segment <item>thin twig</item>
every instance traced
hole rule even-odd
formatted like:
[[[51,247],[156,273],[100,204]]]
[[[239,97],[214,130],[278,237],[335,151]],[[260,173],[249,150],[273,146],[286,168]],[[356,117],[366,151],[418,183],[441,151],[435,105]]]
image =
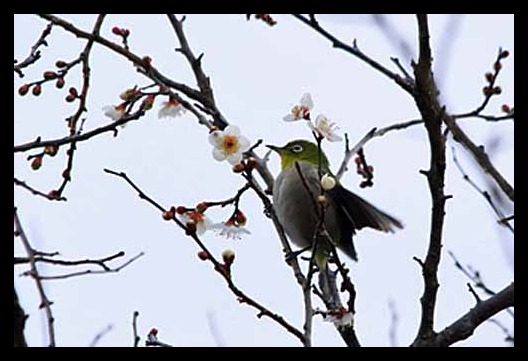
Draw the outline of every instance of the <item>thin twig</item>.
[[[27,58],[20,62],[15,61],[14,70],[19,76],[21,79],[24,75],[21,69],[25,68],[30,65],[36,62],[41,57],[41,53],[38,49],[39,47],[48,45],[45,39],[51,32],[53,24],[49,23],[46,27],[41,34],[39,38],[31,48],[30,53]]]
[[[138,259],[144,255],[144,252],[140,252],[140,253],[133,257],[128,260],[119,266],[115,268],[110,268],[105,265],[106,269],[100,270],[90,270],[92,269],[81,271],[68,273],[55,275],[40,275],[38,276],[40,280],[58,280],[81,276],[98,274],[117,273]]]
[[[20,237],[22,243],[30,260],[31,275],[35,282],[41,301],[40,308],[44,308],[47,320],[47,327],[49,342],[49,347],[56,347],[54,324],[54,319],[51,308],[52,303],[45,294],[44,288],[35,261],[34,262],[35,253],[28,240],[21,224],[16,207],[14,207],[14,222],[16,235]]]
[[[389,70],[385,67],[365,54],[359,49],[355,40],[354,41],[352,46],[341,41],[327,31],[316,21],[315,16],[306,17],[300,14],[292,14],[294,17],[313,29],[331,42],[333,47],[340,49],[355,56],[387,77],[392,80],[408,93],[413,95],[415,86],[414,82],[413,82],[408,79],[404,79],[397,74]]]
[[[373,128],[351,149],[348,148],[348,143],[346,144],[345,155],[343,160],[335,177],[339,180],[348,169],[347,165],[354,155],[371,139],[376,136],[376,128]]]
[[[502,221],[506,217],[497,205],[493,201],[489,192],[481,189],[469,176],[464,170],[458,160],[456,154],[456,150],[452,145],[451,149],[453,156],[453,161],[459,171],[462,175],[464,180],[468,182],[479,194],[481,194],[494,211],[498,218],[498,223],[507,227],[514,234],[514,228],[507,222]]]
[[[196,234],[194,233],[187,232],[187,227],[178,219],[173,217],[171,220],[187,233],[207,256],[207,260],[212,263],[214,267],[226,282],[228,287],[237,298],[240,303],[245,303],[259,311],[258,317],[267,316],[285,329],[304,343],[304,337],[303,333],[289,323],[281,316],[272,312],[262,305],[247,295],[235,285],[230,273],[223,271],[226,267],[216,259]],[[146,194],[123,172],[118,172],[107,169],[103,169],[107,173],[113,175],[122,179],[137,192],[140,198],[150,204],[163,213],[166,209]]]
[[[14,184],[23,188],[31,192],[32,194],[40,196],[45,198],[49,200],[63,201],[67,201],[67,200],[64,196],[56,197],[51,196],[40,191],[30,186],[24,181],[22,181],[14,177]]]
[[[95,347],[100,340],[107,334],[111,331],[112,331],[114,327],[112,324],[108,324],[108,325],[95,335],[92,341],[90,342],[89,347]]]
[[[133,333],[133,347],[138,347],[140,340],[137,329],[137,320],[139,316],[139,312],[134,310],[132,323]]]

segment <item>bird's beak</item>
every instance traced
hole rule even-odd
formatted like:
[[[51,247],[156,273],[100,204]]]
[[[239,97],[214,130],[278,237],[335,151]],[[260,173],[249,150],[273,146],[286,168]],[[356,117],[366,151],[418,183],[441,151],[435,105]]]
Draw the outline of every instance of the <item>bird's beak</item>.
[[[280,153],[280,150],[283,149],[277,146],[271,145],[266,145],[266,147],[267,147],[274,151],[278,153]]]

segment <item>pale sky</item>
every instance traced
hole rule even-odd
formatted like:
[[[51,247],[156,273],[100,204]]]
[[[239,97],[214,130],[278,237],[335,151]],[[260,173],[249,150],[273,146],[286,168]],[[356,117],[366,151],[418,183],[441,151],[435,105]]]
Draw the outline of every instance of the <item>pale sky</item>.
[[[150,327],[158,328],[160,340],[179,346],[299,346],[298,340],[269,319],[256,317],[255,309],[239,304],[210,264],[197,259],[198,246],[172,223],[162,221],[159,212],[142,200],[121,180],[103,173],[103,167],[126,172],[146,193],[164,206],[193,206],[202,201],[228,199],[245,181],[231,171],[228,163],[213,160],[207,130],[189,113],[178,119],[157,119],[161,98],[146,116],[122,129],[116,139],[109,132],[78,144],[71,181],[65,193],[68,202],[49,202],[15,186],[14,201],[31,243],[39,250],[58,251],[67,259],[99,258],[124,250],[129,258],[143,251],[146,255],[118,273],[45,282],[46,291],[53,304],[58,346],[87,346],[98,332],[111,324],[113,328],[99,341],[98,346],[132,346],[132,312],[139,311],[139,334],[143,342]],[[252,142],[262,138],[267,143],[282,145],[291,139],[312,137],[307,126],[301,123],[286,123],[281,120],[306,91],[311,93],[315,103],[313,114],[325,113],[355,143],[370,129],[420,117],[413,100],[394,83],[349,54],[332,48],[330,43],[289,15],[273,15],[278,24],[271,28],[253,19],[247,23],[245,15],[188,15],[184,27],[194,53],[204,52],[203,69],[211,79],[218,107],[231,124],[236,124]],[[353,168],[343,178],[344,185],[382,209],[401,218],[406,229],[389,236],[365,229],[354,236],[360,262],[347,261],[357,292],[355,326],[362,346],[389,346],[390,299],[398,312],[397,339],[400,346],[410,345],[418,330],[423,283],[420,270],[412,256],[424,258],[429,238],[431,201],[426,180],[418,171],[429,166],[429,148],[424,127],[418,126],[399,132],[393,132],[369,142],[364,151],[375,169],[374,187],[362,190]],[[446,251],[453,251],[462,262],[480,270],[487,286],[498,291],[513,280],[514,237],[496,223],[496,217],[483,198],[464,181],[451,160],[450,145],[456,146],[458,158],[474,181],[486,189],[486,180],[463,147],[449,141],[445,192],[454,196],[447,202],[435,327],[438,332],[470,309],[476,301],[466,288],[467,279],[454,265]],[[475,109],[483,100],[484,74],[491,69],[499,47],[510,50],[498,82],[503,94],[491,100],[486,114],[500,115],[501,104],[514,105],[514,50],[513,15],[463,15],[456,23],[450,14],[430,16],[431,44],[442,95],[449,112],[460,113]],[[232,279],[245,292],[301,329],[304,315],[302,293],[283,258],[280,243],[256,196],[248,191],[241,200],[251,234],[240,240],[226,240],[209,231],[201,238],[216,256],[228,247],[236,252]],[[196,85],[189,66],[174,49],[179,45],[165,15],[108,15],[100,35],[118,41],[111,31],[113,25],[130,29],[130,49],[139,56],[149,55],[157,69],[178,81]],[[14,144],[26,143],[40,135],[43,140],[65,136],[64,119],[77,107],[62,101],[70,85],[81,86],[77,68],[61,91],[45,83],[41,97],[14,95]],[[119,102],[119,94],[126,89],[150,84],[130,63],[96,44],[91,55],[92,80],[85,131],[109,123],[101,108]],[[389,57],[398,56],[409,70],[410,60],[388,41],[369,15],[329,15],[320,17],[321,23],[346,42],[356,38],[360,49],[389,68],[396,70]],[[494,124],[477,118],[459,122],[478,145],[500,140],[492,161],[513,186],[514,182],[513,120]],[[25,79],[14,78],[15,92],[23,82],[39,79],[43,71],[53,69],[56,60],[74,60],[85,44],[58,27],[53,29],[40,62],[25,71]],[[18,265],[14,272],[15,287],[27,314],[26,337],[31,346],[47,345],[45,320],[33,280],[18,276],[26,269]],[[39,172],[32,171],[25,158],[33,152],[15,154],[14,175],[45,192],[59,186],[65,162],[65,146],[55,158],[46,158]],[[34,15],[14,15],[14,58],[23,59],[47,23]],[[503,332],[489,321],[477,329],[473,337],[455,346],[505,346]],[[344,344],[332,325],[315,316],[313,338],[314,346],[340,346]],[[413,15],[393,15],[388,17],[416,55],[416,21]],[[324,148],[335,171],[343,158],[344,143],[326,143]],[[90,32],[96,15],[63,15],[79,27]],[[226,219],[232,209],[213,209],[207,213],[216,223]],[[42,274],[54,274],[72,269],[39,265]],[[513,320],[504,312],[496,317],[513,332]],[[276,176],[279,171],[279,159],[273,155],[268,166]],[[14,240],[14,255],[25,254],[18,238]],[[444,32],[458,25],[454,38],[446,42]],[[221,341],[213,335],[212,328],[220,335]]]

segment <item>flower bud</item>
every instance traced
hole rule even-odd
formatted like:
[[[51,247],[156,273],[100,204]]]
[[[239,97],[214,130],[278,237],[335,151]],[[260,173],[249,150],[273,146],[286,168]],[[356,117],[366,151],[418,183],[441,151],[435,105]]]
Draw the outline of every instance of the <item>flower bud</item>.
[[[501,108],[502,111],[506,113],[510,113],[511,111],[511,109],[509,105],[505,104],[503,104]]]
[[[57,66],[55,67],[62,68],[63,68],[67,66],[68,65],[65,61],[59,60],[57,60],[55,64]]]
[[[42,89],[40,84],[38,84],[34,86],[32,90],[32,94],[36,96],[38,96],[42,93],[41,92]]]
[[[196,223],[192,220],[190,220],[185,223],[186,228],[186,233],[187,235],[191,235],[196,234],[196,228],[197,230]]]
[[[328,174],[325,174],[321,179],[321,185],[324,190],[330,190],[334,188],[336,184],[336,182],[335,178]]]
[[[240,163],[236,163],[238,164],[233,165],[232,170],[235,173],[239,173],[243,172],[246,168],[244,164]]]
[[[43,78],[47,80],[51,80],[57,78],[57,73],[56,73],[53,71],[45,71],[43,74]]]
[[[491,72],[487,72],[485,75],[486,80],[490,83],[494,80],[493,74]]]
[[[58,191],[56,190],[52,190],[48,193],[48,197],[51,199],[58,199],[59,195]]]
[[[322,205],[325,205],[327,203],[327,199],[325,195],[318,195],[317,198],[317,202]]]
[[[206,252],[202,250],[197,253],[198,258],[203,261],[205,261],[209,259],[209,257],[207,253],[208,252]]]
[[[122,31],[122,29],[116,26],[115,25],[112,29],[112,33],[116,35],[121,35]]]
[[[42,163],[42,157],[40,156],[34,158],[31,164],[31,167],[33,170],[37,170],[41,167]]]
[[[503,50],[500,55],[500,59],[501,58],[503,59],[508,57],[509,55],[509,51],[507,50]]]
[[[57,154],[58,150],[58,146],[54,145],[47,145],[44,150],[45,154],[46,154],[53,157],[54,156]]]
[[[66,102],[71,102],[75,101],[76,97],[71,94],[70,94],[66,96],[65,99]]]
[[[23,84],[18,90],[19,95],[23,96],[27,94],[29,90],[29,85],[27,84]]]
[[[66,168],[62,173],[62,177],[67,180],[70,180],[70,170]]]
[[[186,208],[182,206],[179,206],[177,207],[175,212],[178,214],[182,215],[186,212]]]
[[[170,210],[168,211],[163,212],[162,217],[163,219],[168,221],[169,220],[173,219],[174,215],[174,213]]]
[[[501,70],[502,68],[502,63],[501,65],[500,61],[496,61],[494,64],[494,70],[497,71]]]
[[[235,258],[235,253],[234,251],[230,249],[227,249],[222,252],[222,258],[225,264],[229,266],[230,265],[232,264]]]
[[[195,208],[197,212],[203,213],[207,210],[208,206],[207,202],[202,202],[198,204],[197,204]]]
[[[55,84],[58,89],[62,89],[64,87],[65,83],[65,79],[63,77],[59,77],[56,82],[56,84]]]
[[[251,157],[246,160],[246,167],[248,170],[252,170],[253,169],[257,166],[258,162],[257,161],[254,157]]]
[[[502,90],[500,86],[497,86],[492,89],[493,94],[494,94],[498,95],[502,93]]]

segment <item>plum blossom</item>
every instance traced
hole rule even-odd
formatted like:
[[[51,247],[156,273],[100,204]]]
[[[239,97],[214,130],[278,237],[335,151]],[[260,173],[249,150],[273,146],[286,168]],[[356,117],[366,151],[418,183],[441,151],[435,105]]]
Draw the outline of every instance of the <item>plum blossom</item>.
[[[214,130],[209,136],[209,141],[214,147],[212,153],[214,159],[218,161],[222,161],[227,159],[228,162],[233,165],[241,162],[244,152],[249,149],[250,145],[249,140],[245,136],[241,135],[238,127],[234,125],[228,125],[223,131],[219,130]]]
[[[320,136],[325,138],[331,142],[341,141],[342,137],[335,132],[340,128],[334,123],[330,121],[327,117],[322,114],[317,116],[314,125],[311,121],[309,124],[310,128]]]
[[[162,107],[161,108],[158,113],[158,118],[164,118],[168,117],[173,118],[178,117],[184,114],[186,110],[180,102],[176,99],[172,97],[168,100],[168,101],[164,102]]]
[[[312,98],[310,93],[305,93],[302,97],[299,104],[294,106],[289,114],[283,117],[283,120],[288,122],[295,121],[302,119],[309,120],[310,118],[310,112],[314,106]]]

